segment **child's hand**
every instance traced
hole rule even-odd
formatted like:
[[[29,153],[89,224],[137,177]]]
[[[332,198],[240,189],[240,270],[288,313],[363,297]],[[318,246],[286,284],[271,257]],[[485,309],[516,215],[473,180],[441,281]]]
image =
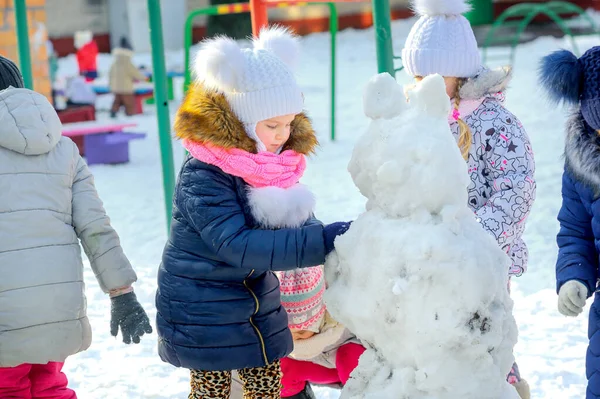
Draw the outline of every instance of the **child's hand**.
[[[133,292],[111,298],[111,335],[116,337],[120,326],[124,343],[129,344],[133,341],[136,344],[140,342],[140,337],[147,333],[151,333],[152,329],[147,315]]]
[[[560,313],[566,316],[576,317],[583,312],[583,309],[586,303],[588,288],[580,282],[575,280],[571,280],[564,284],[559,291],[558,304],[558,309]]]
[[[345,234],[350,227],[353,222],[337,222],[328,225],[324,227],[323,235],[325,244],[326,256],[334,250],[334,243],[336,238],[341,235]]]

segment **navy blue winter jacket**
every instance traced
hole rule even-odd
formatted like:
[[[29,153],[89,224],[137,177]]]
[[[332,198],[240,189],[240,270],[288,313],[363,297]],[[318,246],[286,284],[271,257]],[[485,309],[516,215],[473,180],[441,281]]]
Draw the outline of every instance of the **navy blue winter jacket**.
[[[562,206],[558,216],[560,230],[557,239],[559,250],[556,269],[558,291],[569,280],[578,280],[588,287],[588,297],[594,294],[597,285],[600,248],[600,138],[597,132],[590,128],[578,112],[569,120],[565,152],[566,161],[562,184]],[[586,369],[588,380],[587,399],[600,399],[600,296],[596,295],[590,312],[589,329],[588,333],[590,341],[586,363]]]
[[[171,231],[158,274],[158,288],[156,299],[160,357],[171,365],[199,370],[229,370],[264,366],[288,355],[293,348],[287,315],[280,303],[279,281],[272,271],[320,265],[326,260],[322,224],[313,219],[300,228],[272,230],[261,228],[252,215],[248,201],[248,186],[242,179],[225,173],[220,169],[190,157],[184,162],[176,187]],[[206,92],[198,86],[192,89],[178,113],[175,127],[177,135],[182,138],[208,142],[228,148],[240,148],[251,151],[255,150],[255,143],[246,136],[243,125],[235,118],[223,96]],[[317,142],[307,117],[299,114],[292,126],[292,137],[285,147],[304,153],[310,152]]]

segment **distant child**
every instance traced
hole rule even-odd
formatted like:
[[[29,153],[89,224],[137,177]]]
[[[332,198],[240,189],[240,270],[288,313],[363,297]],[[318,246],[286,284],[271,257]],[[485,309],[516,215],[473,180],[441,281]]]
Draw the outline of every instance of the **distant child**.
[[[61,123],[54,109],[45,96],[23,88],[23,80],[15,64],[0,55],[0,208],[0,398],[76,399],[75,393],[67,387],[67,378],[61,371],[66,358],[89,348],[92,335],[87,314],[80,240],[102,290],[111,297],[110,332],[115,337],[120,329],[125,343],[139,343],[141,336],[152,331],[147,314],[138,302],[131,286],[136,280],[136,275],[122,249],[117,234],[112,227],[94,186],[93,178],[73,141],[61,135]]]
[[[597,399],[600,394],[600,312],[600,297],[598,291],[600,241],[600,45],[589,50],[579,59],[567,50],[558,51],[545,57],[542,62],[541,73],[541,82],[556,102],[563,101],[573,105],[572,115],[566,125],[565,163],[562,184],[562,206],[558,215],[560,226],[557,242],[559,248],[556,269],[558,300],[558,308],[562,315],[576,317],[582,312],[588,298],[595,295],[589,315],[588,337],[590,339],[586,362],[586,373],[588,380],[586,399]]]
[[[292,399],[315,399],[310,383],[321,385],[345,385],[353,370],[357,367],[360,356],[364,353],[365,349],[350,331],[332,318],[326,309],[323,299],[325,283],[323,266],[308,268],[276,273],[281,283],[282,304],[288,315],[288,322],[294,342],[294,350],[289,356],[281,360],[283,376],[282,381],[282,397]]]
[[[80,106],[88,106],[90,105],[95,106],[96,94],[91,85],[87,83],[83,77],[79,76],[74,76],[68,80],[65,95],[67,99],[67,106],[75,107]]]
[[[183,164],[175,190],[172,228],[158,273],[157,310],[157,327],[159,335],[159,354],[163,360],[175,366],[191,369],[191,398],[230,398],[231,370],[237,370],[244,385],[244,398],[280,398],[281,360],[293,350],[293,343],[285,310],[281,305],[279,283],[273,272],[320,265],[334,248],[334,239],[349,229],[349,223],[335,223],[325,227],[313,217],[314,197],[307,187],[298,183],[306,167],[306,156],[315,150],[317,140],[309,119],[303,112],[304,98],[291,69],[298,57],[299,40],[283,28],[270,28],[262,31],[252,48],[242,50],[234,40],[222,37],[204,42],[196,60],[196,80],[178,112],[174,131],[190,154]]]
[[[535,198],[534,159],[529,139],[520,121],[504,107],[504,91],[507,87],[511,77],[510,69],[489,70],[482,67],[478,46],[470,24],[462,14],[469,10],[469,5],[463,1],[414,0],[414,8],[420,16],[408,36],[402,56],[406,71],[418,81],[427,75],[438,74],[444,76],[448,95],[451,99],[452,109],[448,121],[468,166],[471,179],[468,203],[483,227],[497,240],[498,244],[510,257],[513,263],[508,273],[512,276],[519,276],[526,271],[528,252],[522,237],[527,219]],[[508,377],[523,399],[530,398],[529,388],[526,381],[521,379],[516,363]]]
[[[74,45],[77,51],[76,54],[80,75],[84,77],[89,82],[93,81],[98,77],[97,68],[97,57],[99,52],[97,44],[93,38],[93,33],[90,31],[79,31],[75,33],[74,40]]]
[[[111,109],[111,117],[115,118],[121,107],[125,107],[126,115],[130,116],[135,114],[135,96],[134,81],[146,81],[147,77],[134,66],[132,62],[132,58],[133,54],[132,49],[125,37],[122,37],[120,47],[113,49],[113,62],[110,69],[109,76],[109,86],[111,91],[114,95],[114,100]]]

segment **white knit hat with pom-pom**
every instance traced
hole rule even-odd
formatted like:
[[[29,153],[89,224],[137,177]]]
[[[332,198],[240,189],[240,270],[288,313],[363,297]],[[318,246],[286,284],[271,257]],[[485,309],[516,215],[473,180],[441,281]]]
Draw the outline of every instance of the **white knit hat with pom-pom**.
[[[462,14],[470,10],[470,5],[464,0],[413,0],[413,8],[420,17],[411,30],[407,38],[402,54],[403,63],[407,72],[413,76],[427,76],[433,74],[439,74],[446,77],[455,77],[466,78],[475,76],[481,67],[480,54],[474,34],[469,22]]]
[[[252,47],[242,49],[235,40],[225,37],[220,37],[204,42],[196,57],[195,64],[196,79],[209,89],[213,89],[224,94],[237,117],[246,125],[248,133],[254,137],[253,126],[260,121],[279,116],[301,113],[303,109],[303,96],[292,71],[296,64],[300,47],[298,39],[285,28],[273,27],[262,30],[258,38],[254,39]]]

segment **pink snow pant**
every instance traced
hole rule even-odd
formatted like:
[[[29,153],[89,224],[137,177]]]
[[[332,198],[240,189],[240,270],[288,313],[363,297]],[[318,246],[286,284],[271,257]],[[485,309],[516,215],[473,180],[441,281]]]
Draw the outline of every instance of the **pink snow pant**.
[[[0,399],[76,399],[76,393],[67,387],[68,382],[66,375],[61,371],[64,363],[53,362],[44,365],[34,364],[23,364],[15,367],[7,368],[0,368]]]
[[[288,358],[281,359],[281,365],[283,374],[282,383],[283,387],[281,393],[282,398],[293,396],[303,391],[307,382],[319,385],[335,384],[339,383],[344,384],[348,381],[353,370],[357,367],[360,356],[365,352],[365,348],[359,344],[353,343],[348,343],[339,348],[336,355],[336,368],[332,369],[306,361],[301,361]]]

